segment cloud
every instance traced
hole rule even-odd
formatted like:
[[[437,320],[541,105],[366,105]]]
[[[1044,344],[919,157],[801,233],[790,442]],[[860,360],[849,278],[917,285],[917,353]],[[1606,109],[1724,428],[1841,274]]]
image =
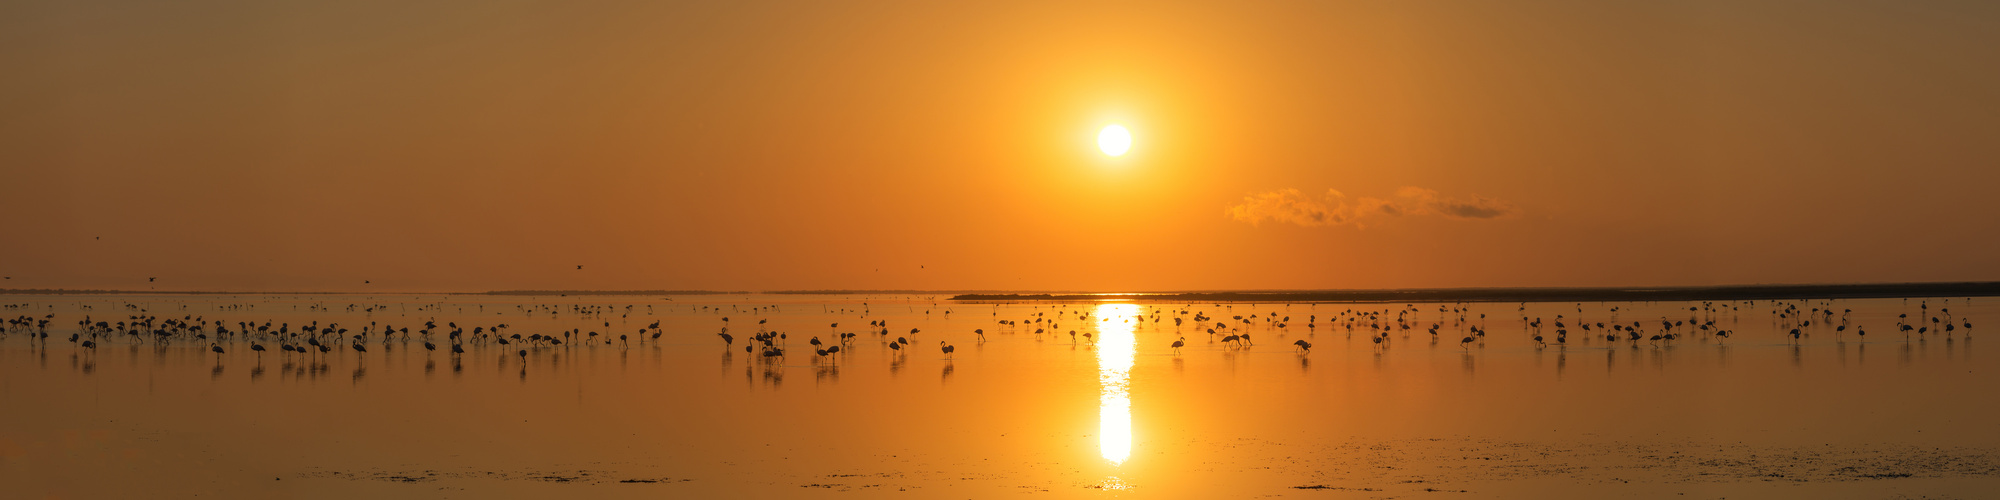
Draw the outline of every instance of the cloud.
[[[1353,222],[1357,210],[1341,200],[1344,196],[1339,191],[1329,190],[1325,196],[1317,198],[1309,196],[1296,189],[1288,188],[1265,193],[1260,193],[1245,197],[1242,203],[1228,207],[1226,211],[1233,219],[1256,225],[1266,219],[1306,226],[1338,225]]]
[[[1391,198],[1362,197],[1350,202],[1342,192],[1330,189],[1320,196],[1308,195],[1297,189],[1288,188],[1246,196],[1242,202],[1225,207],[1225,211],[1233,220],[1258,225],[1267,220],[1310,227],[1344,225],[1362,227],[1365,220],[1381,217],[1391,217],[1435,215],[1453,219],[1492,219],[1512,216],[1519,213],[1517,206],[1503,200],[1473,195],[1466,198],[1444,198],[1434,190],[1416,187],[1403,187]]]
[[[1398,190],[1398,197],[1417,209],[1411,214],[1433,214],[1456,219],[1491,219],[1515,215],[1520,210],[1511,203],[1499,199],[1483,197],[1475,194],[1463,199],[1440,197],[1435,190],[1413,187],[1403,187]]]

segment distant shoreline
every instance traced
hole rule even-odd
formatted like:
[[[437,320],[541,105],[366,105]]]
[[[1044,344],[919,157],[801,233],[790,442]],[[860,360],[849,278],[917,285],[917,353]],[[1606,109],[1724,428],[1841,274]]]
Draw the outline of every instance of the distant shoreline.
[[[1198,303],[1243,302],[1327,302],[1350,303],[1388,302],[1630,302],[1653,301],[1842,299],[1869,298],[1972,297],[2000,296],[2000,282],[1951,282],[1944,283],[1842,284],[1820,285],[1742,285],[1686,287],[1572,287],[1550,288],[1475,288],[1203,292],[1108,294],[962,294],[949,299],[962,302],[1023,302],[1132,301]]]
[[[507,290],[503,291],[494,291],[470,293],[468,295],[503,295],[526,296],[573,295],[724,295],[747,294],[754,293],[747,291],[716,291],[694,290],[636,290],[632,291],[600,290]]]
[[[508,290],[477,292],[421,292],[399,291],[323,291],[319,292],[297,291],[178,291],[156,290],[85,290],[63,289],[0,289],[0,295],[481,295],[504,296],[555,296],[578,295],[729,295],[758,293],[747,291],[669,290]]]
[[[786,290],[764,291],[665,290],[504,290],[476,292],[343,291],[330,292],[89,290],[67,289],[0,289],[0,295],[447,295],[470,296],[611,296],[668,295],[691,296],[720,295],[937,295],[957,293],[947,300],[962,302],[1076,302],[1131,301],[1196,303],[1209,302],[1594,302],[1872,298],[1965,297],[2000,296],[2000,282],[1943,282],[1939,283],[1915,283],[1747,285],[1667,287],[1553,287],[1318,290],[1247,290],[1115,293],[916,290]]]
[[[501,296],[562,296],[575,295],[598,296],[663,295],[747,295],[754,294],[777,295],[935,295],[981,293],[1029,293],[1014,291],[970,290],[802,290],[732,291],[700,290],[506,290],[467,292],[415,291],[200,291],[178,290],[99,290],[77,289],[0,289],[0,295],[478,295]]]

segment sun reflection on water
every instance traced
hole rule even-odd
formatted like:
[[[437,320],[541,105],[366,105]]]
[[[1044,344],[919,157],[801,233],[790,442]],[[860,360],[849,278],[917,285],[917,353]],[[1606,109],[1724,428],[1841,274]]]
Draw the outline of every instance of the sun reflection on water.
[[[1134,322],[1139,320],[1141,308],[1134,304],[1102,304],[1097,307],[1094,314],[1098,330],[1097,354],[1101,392],[1100,415],[1100,444],[1102,456],[1114,465],[1121,465],[1130,456],[1132,440],[1131,426],[1130,371],[1134,363],[1136,340],[1134,334]]]

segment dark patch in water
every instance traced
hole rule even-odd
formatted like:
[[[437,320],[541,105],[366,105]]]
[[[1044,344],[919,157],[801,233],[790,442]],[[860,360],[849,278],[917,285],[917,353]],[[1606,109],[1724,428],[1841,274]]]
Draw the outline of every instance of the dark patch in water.
[[[1318,485],[1313,485],[1291,486],[1295,489],[1310,490],[1349,490],[1369,492],[1381,491],[1373,488],[1353,488],[1333,486],[1320,484]]]
[[[1878,479],[1889,478],[1905,478],[1912,477],[1912,474],[1908,473],[1880,473],[1876,474],[1864,474],[1853,476],[1860,478]]]

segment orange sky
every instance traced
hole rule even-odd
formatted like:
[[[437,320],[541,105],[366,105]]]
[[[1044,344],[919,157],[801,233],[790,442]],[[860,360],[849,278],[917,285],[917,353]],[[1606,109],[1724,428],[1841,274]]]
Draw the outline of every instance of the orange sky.
[[[767,289],[1013,289],[1138,290],[1692,284],[2000,279],[2000,200],[2000,6],[1990,3],[1516,2],[734,2],[136,2],[33,0],[0,4],[0,228],[0,287],[208,290]],[[1134,131],[1133,152],[1115,160],[1096,151],[1096,130],[1115,121]]]

